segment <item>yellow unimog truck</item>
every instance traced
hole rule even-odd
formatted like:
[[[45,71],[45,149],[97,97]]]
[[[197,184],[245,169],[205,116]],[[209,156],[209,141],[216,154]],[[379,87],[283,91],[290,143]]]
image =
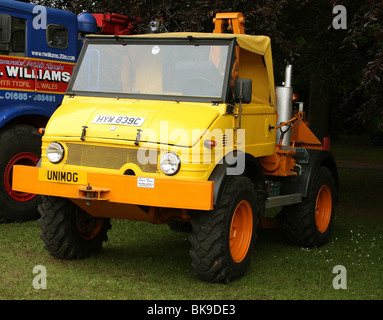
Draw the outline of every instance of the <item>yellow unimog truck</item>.
[[[308,247],[320,246],[328,240],[333,221],[338,182],[336,165],[326,143],[320,142],[308,128],[302,108],[294,112],[292,106],[291,66],[287,66],[286,82],[275,90],[270,39],[265,36],[245,35],[243,31],[244,18],[238,14],[217,14],[214,33],[171,33],[130,36],[88,36],[63,102],[51,118],[43,132],[41,162],[35,167],[18,165],[14,167],[13,190],[44,195],[40,210],[41,237],[51,255],[64,259],[84,258],[99,252],[111,226],[110,219],[128,219],[160,224],[167,223],[174,229],[190,229],[190,254],[193,268],[200,279],[210,282],[229,282],[243,275],[248,265],[254,246],[258,227],[266,227],[282,218],[287,235],[297,245]],[[283,208],[276,217],[264,216],[268,208]],[[234,33],[221,33],[225,29],[232,29]]]

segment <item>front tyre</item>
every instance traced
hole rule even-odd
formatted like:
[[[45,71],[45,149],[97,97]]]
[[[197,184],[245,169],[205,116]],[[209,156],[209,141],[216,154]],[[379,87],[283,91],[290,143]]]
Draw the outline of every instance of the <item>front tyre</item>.
[[[192,229],[189,239],[191,244],[190,255],[192,259],[192,265],[198,277],[203,280],[209,282],[221,282],[228,283],[243,275],[246,270],[250,260],[256,237],[256,230],[258,223],[258,215],[257,196],[255,192],[253,183],[247,178],[242,176],[231,176],[219,203],[215,210],[211,212],[199,212],[194,214],[191,219]]]
[[[63,259],[82,259],[96,254],[102,250],[102,243],[107,240],[107,231],[111,228],[110,219],[92,217],[68,199],[48,196],[42,196],[43,201],[39,208],[41,216],[38,222],[41,230],[40,238],[45,242],[45,248],[52,256]]]

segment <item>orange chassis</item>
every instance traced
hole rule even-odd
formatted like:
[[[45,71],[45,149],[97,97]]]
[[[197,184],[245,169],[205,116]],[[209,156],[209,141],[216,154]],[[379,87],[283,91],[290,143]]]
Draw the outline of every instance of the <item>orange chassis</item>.
[[[13,170],[13,190],[18,191],[68,198],[94,216],[146,221],[154,223],[163,223],[172,216],[188,220],[188,210],[213,210],[214,181],[190,181],[160,178],[150,178],[149,183],[140,185],[139,179],[148,179],[132,176],[86,172],[86,184],[66,183],[43,181],[40,173],[49,170],[30,166],[14,165]],[[98,205],[92,205],[92,201],[96,201]]]

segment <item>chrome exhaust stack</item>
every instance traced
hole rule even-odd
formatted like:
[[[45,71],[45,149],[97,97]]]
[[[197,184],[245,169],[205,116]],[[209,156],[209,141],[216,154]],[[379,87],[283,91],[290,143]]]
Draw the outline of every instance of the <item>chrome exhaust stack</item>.
[[[276,86],[276,105],[278,116],[278,120],[277,126],[278,126],[288,121],[292,118],[293,95],[292,80],[292,65],[288,64],[286,67],[285,76],[285,81],[282,86]],[[291,140],[291,135],[290,124],[288,124],[283,126],[276,131],[276,143],[281,145],[290,146]]]

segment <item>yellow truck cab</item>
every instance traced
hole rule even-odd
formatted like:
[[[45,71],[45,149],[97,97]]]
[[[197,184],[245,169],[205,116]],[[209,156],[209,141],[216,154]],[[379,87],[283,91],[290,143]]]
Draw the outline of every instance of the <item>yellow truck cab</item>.
[[[209,282],[228,282],[243,275],[249,262],[256,236],[256,230],[265,215],[265,208],[284,207],[288,212],[300,205],[314,202],[307,225],[313,235],[297,244],[315,247],[327,241],[333,218],[336,183],[336,169],[330,153],[321,149],[321,143],[314,139],[303,147],[291,145],[284,149],[277,143],[277,109],[270,41],[269,37],[238,34],[165,33],[131,36],[88,36],[62,104],[52,116],[43,133],[41,160],[37,167],[14,166],[13,189],[44,195],[39,223],[46,249],[56,258],[75,259],[89,256],[100,251],[110,225],[110,218],[137,220],[158,224],[167,223],[174,229],[187,228],[190,232],[192,265],[198,277]],[[315,218],[319,200],[323,204],[323,217]],[[320,172],[320,177],[311,182],[315,172]],[[309,163],[306,154],[316,161]],[[291,238],[297,236],[295,231],[290,231]],[[302,166],[311,170],[302,170]]]

